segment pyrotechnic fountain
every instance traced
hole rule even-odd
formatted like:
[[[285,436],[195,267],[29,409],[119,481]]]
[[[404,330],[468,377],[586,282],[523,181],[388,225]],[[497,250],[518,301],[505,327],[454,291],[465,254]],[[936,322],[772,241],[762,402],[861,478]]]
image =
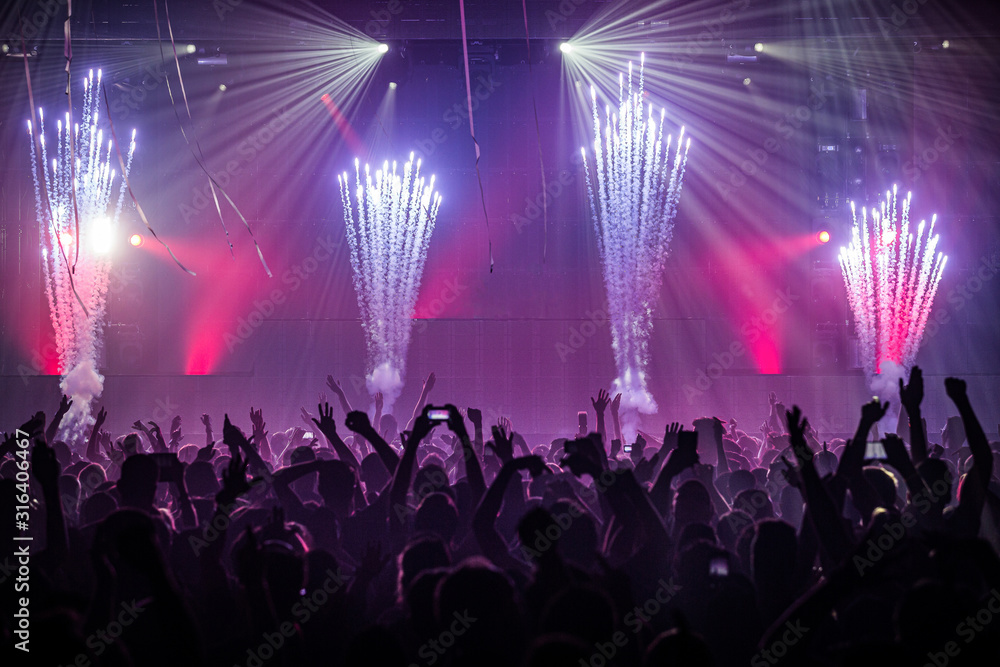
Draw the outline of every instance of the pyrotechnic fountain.
[[[909,216],[912,193],[908,193],[901,206],[897,206],[897,190],[894,186],[876,208],[863,208],[859,219],[852,201],[853,228],[851,245],[841,249],[839,257],[858,336],[865,373],[873,389],[894,390],[898,378],[912,367],[947,259],[937,248],[939,236],[934,233],[936,215],[928,225],[923,219],[916,227],[916,234],[912,234]],[[879,382],[880,376],[887,377],[887,382]]]
[[[63,421],[60,437],[69,441],[78,440],[92,421],[91,402],[103,392],[103,378],[97,370],[97,355],[105,315],[111,247],[117,228],[125,193],[124,181],[120,187],[113,212],[108,211],[117,173],[111,166],[113,143],[109,138],[105,147],[103,132],[98,126],[101,73],[91,71],[84,81],[83,111],[80,122],[72,125],[68,112],[58,123],[53,158],[49,156],[42,109],[38,110],[39,124],[37,135],[41,156],[36,149],[33,124],[28,122],[34,176],[36,213],[40,224],[46,291],[59,357],[62,392],[73,399],[72,408]],[[130,168],[135,148],[134,130],[126,158],[126,174]]]
[[[646,370],[649,359],[648,341],[652,326],[652,311],[660,288],[665,259],[669,249],[690,141],[685,141],[683,127],[675,143],[672,136],[663,137],[665,111],[661,110],[658,124],[654,119],[652,105],[644,105],[644,56],[640,63],[638,88],[633,90],[632,62],[628,64],[627,84],[620,74],[618,109],[613,113],[610,105],[606,107],[603,134],[598,111],[596,90],[591,89],[594,129],[594,170],[588,166],[586,150],[582,148],[592,215],[602,262],[614,354],[618,375],[615,388],[623,393],[622,406],[653,414],[657,407],[646,386]]]
[[[348,173],[337,176],[340,186],[355,285],[368,351],[368,387],[370,392],[382,391],[387,412],[402,388],[413,314],[421,281],[429,243],[441,200],[440,195],[434,192],[434,176],[428,181],[419,173],[420,161],[414,162],[412,152],[399,175],[396,162],[385,162],[372,176],[369,166],[365,164],[363,181],[359,161],[355,159],[354,203]]]

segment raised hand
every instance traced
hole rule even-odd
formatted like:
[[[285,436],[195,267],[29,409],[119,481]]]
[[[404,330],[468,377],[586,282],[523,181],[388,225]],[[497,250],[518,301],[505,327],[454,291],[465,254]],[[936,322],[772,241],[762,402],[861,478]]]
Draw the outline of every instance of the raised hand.
[[[619,391],[611,401],[610,406],[612,415],[618,415],[620,410],[620,405],[622,397],[622,393]]]
[[[374,397],[374,401],[376,412],[380,413],[383,409],[384,405],[384,397],[381,391],[375,393]]]
[[[237,498],[250,490],[251,486],[247,479],[246,473],[249,461],[243,458],[237,451],[230,460],[226,470],[222,470],[222,488],[216,495],[216,501],[219,506],[230,506]]]
[[[341,385],[339,381],[334,379],[332,375],[328,375],[326,380],[327,386],[339,397],[344,397],[344,392]]]
[[[699,462],[699,457],[696,450],[685,448],[676,448],[671,451],[663,468],[663,473],[668,479],[672,479],[689,467],[693,466]]]
[[[199,449],[196,455],[196,461],[211,461],[214,455],[215,441],[212,441],[204,447]]]
[[[586,437],[564,442],[564,449],[566,456],[560,461],[560,465],[570,468],[571,472],[578,477],[584,474],[588,474],[592,477],[599,476],[603,468],[601,461],[602,453],[598,452],[594,441]]]
[[[182,437],[181,426],[182,421],[180,415],[174,417],[172,421],[170,430],[171,438],[171,442],[179,443]]]
[[[592,398],[592,405],[597,414],[603,414],[610,402],[609,393],[603,389],[599,389],[598,397],[596,399]]]
[[[512,437],[508,436],[502,425],[498,423],[498,425],[492,427],[493,441],[486,443],[503,463],[507,463],[513,459],[513,442]]]
[[[656,452],[651,458],[647,459],[643,457],[635,463],[634,473],[637,480],[642,483],[649,482],[652,478],[657,464],[660,458],[660,452]]]
[[[142,421],[137,419],[132,425],[132,428],[145,433],[149,434],[149,429],[146,425],[142,423]]]
[[[211,430],[212,427],[210,415],[204,412],[201,416],[201,423],[205,426],[206,430]]]
[[[683,429],[682,425],[678,422],[672,422],[666,427],[663,442],[663,451],[671,451],[677,447],[678,437],[679,434]]]
[[[883,405],[877,398],[873,398],[873,400],[865,404],[862,408],[862,420],[871,425],[875,424],[885,416],[889,406],[888,400]]]
[[[904,385],[903,379],[899,378],[899,387],[900,401],[909,414],[914,408],[918,410],[924,395],[924,386],[922,372],[918,366],[914,366],[910,374],[909,383]]]
[[[262,416],[262,409],[254,410],[251,405],[250,412],[250,417],[253,428],[253,431],[255,435],[264,431],[266,425]]]
[[[801,409],[797,406],[793,405],[792,410],[786,412],[789,432],[793,452],[800,465],[804,465],[812,461],[813,453],[809,448],[805,439],[805,433],[808,428],[808,422],[807,418],[803,417]]]
[[[950,377],[945,379],[944,383],[947,395],[954,403],[967,398],[967,386],[965,380]]]
[[[232,456],[236,457],[236,451],[241,447],[248,446],[248,441],[242,430],[231,423],[227,413],[225,416],[223,432],[223,441],[233,452]]]
[[[772,408],[776,406],[777,401],[777,397],[775,391],[774,393],[773,391],[769,393],[768,400],[769,404]]]
[[[480,409],[476,408],[469,407],[467,410],[467,416],[470,421],[476,426],[481,427],[483,418],[482,413]]]
[[[336,424],[332,417],[333,408],[327,403],[318,405],[320,420],[313,418],[312,421],[324,435],[331,434],[336,434]]]
[[[373,427],[367,414],[362,411],[352,411],[345,417],[345,426],[354,433],[358,433],[364,435],[372,431]]]

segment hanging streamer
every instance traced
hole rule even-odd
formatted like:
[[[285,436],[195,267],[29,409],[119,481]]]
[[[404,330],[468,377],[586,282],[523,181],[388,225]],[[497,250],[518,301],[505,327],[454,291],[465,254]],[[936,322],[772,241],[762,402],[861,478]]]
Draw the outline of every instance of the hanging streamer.
[[[64,23],[64,50],[66,81],[66,91],[69,113],[67,123],[67,130],[70,142],[70,154],[75,156],[75,133],[70,131],[72,124],[73,112],[71,86],[71,63],[72,59],[71,36],[72,1],[67,0],[67,17]],[[79,220],[79,215],[77,203],[76,190],[75,160],[71,160],[70,171],[72,188],[70,188],[75,227],[75,238],[80,239]],[[79,259],[80,243],[76,243],[74,259],[70,272],[74,273]]]
[[[536,131],[536,135],[541,173],[543,197],[543,264],[547,257],[547,209],[548,195],[545,170],[540,135],[540,127],[538,117],[531,59],[530,37],[528,26],[528,17],[526,7],[526,0],[522,0],[522,6],[528,55],[529,83],[533,108]]]
[[[19,13],[22,51],[26,78],[26,82],[32,119],[32,127],[39,127],[37,112],[37,108],[34,101],[32,81],[28,64],[26,41],[23,34],[23,28],[24,22],[23,17]],[[85,315],[89,317],[90,314],[76,288],[71,269],[60,234],[54,234],[65,266],[71,289]],[[53,220],[49,195],[45,181],[43,167],[40,162],[32,165],[37,174],[41,170],[41,185],[44,203],[49,221]],[[32,134],[32,141],[38,154],[41,154],[41,146],[37,134]],[[77,238],[79,238],[78,225],[77,227]]]
[[[481,151],[475,135],[473,116],[469,58],[468,51],[468,44],[464,0],[459,0],[465,75],[467,94],[467,102],[469,115],[470,133],[475,146],[476,158],[475,166],[479,185],[484,216],[486,222],[489,253],[490,273],[493,272],[494,263],[492,251],[492,244],[487,210],[479,163]]]
[[[185,108],[192,125],[192,132],[194,136],[194,147],[189,139],[177,110],[177,105],[169,82],[169,78],[165,78],[167,91],[183,137],[196,162],[203,171],[208,179],[219,218],[225,232],[230,250],[233,255],[233,246],[229,238],[229,233],[223,218],[220,205],[216,193],[216,187],[243,223],[253,242],[260,261],[268,277],[274,277],[266,262],[261,249],[248,222],[236,204],[221,185],[214,179],[205,164],[204,154],[194,126],[184,85],[170,19],[168,1],[164,0],[166,20],[171,43],[173,51],[173,55]],[[154,0],[154,15],[161,55],[161,60],[165,63],[162,48],[162,36],[159,23],[157,0]]]
[[[109,123],[110,131],[115,148],[122,173],[123,180],[131,198],[142,221],[153,238],[163,246],[177,265],[184,271],[193,277],[197,274],[187,268],[181,263],[167,243],[160,239],[150,224],[132,190],[124,160],[111,116],[106,88],[102,82],[101,87]]]

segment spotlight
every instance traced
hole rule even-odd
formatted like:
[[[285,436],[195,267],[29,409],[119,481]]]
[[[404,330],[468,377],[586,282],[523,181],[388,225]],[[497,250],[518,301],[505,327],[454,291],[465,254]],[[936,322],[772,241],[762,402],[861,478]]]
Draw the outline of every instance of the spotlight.
[[[219,91],[224,92],[227,90],[227,85],[223,83],[218,86]]]
[[[110,220],[102,217],[94,222],[91,243],[92,248],[95,253],[103,255],[109,254],[113,248],[114,243],[112,226]]]
[[[5,54],[9,53],[10,49],[10,45],[6,43],[4,43],[0,49]]]
[[[387,53],[389,50],[389,45],[384,43],[381,43],[377,45],[376,49],[378,53],[383,54]]]
[[[752,82],[751,78],[749,77],[745,77],[742,82],[744,86],[750,86]]]
[[[762,42],[757,42],[754,46],[754,51],[758,53],[760,53],[764,52],[765,46]]]
[[[950,41],[946,39],[942,41],[941,48],[946,49],[950,48]]]
[[[573,45],[568,42],[560,43],[559,48],[562,53],[568,54],[573,51]]]
[[[818,241],[822,244],[829,242],[830,238],[829,231],[823,230],[818,233],[817,237]]]
[[[129,237],[129,244],[133,247],[139,247],[143,244],[144,240],[141,234],[134,234]]]
[[[73,242],[73,237],[70,233],[66,232],[60,232],[60,238],[61,242],[64,248],[71,246]]]
[[[393,81],[394,82],[389,82],[388,87],[389,85],[389,89],[394,90],[397,88],[397,83]]]
[[[186,51],[188,54],[192,54],[196,52],[196,46],[193,44],[187,44],[186,47]]]

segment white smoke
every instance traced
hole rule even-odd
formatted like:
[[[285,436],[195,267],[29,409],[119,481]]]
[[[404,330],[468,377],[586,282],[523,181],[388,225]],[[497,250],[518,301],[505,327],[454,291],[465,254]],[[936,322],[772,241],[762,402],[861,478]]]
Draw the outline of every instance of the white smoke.
[[[82,441],[86,435],[86,429],[94,423],[90,408],[92,402],[102,394],[104,377],[97,371],[94,359],[89,357],[81,360],[79,364],[65,374],[61,381],[60,386],[64,394],[72,399],[72,404],[69,411],[63,419],[59,434],[59,438],[69,443]]]
[[[610,393],[613,398],[619,391],[622,395],[619,411],[619,416],[624,442],[633,442],[641,422],[640,414],[656,414],[658,406],[646,387],[645,376],[642,372],[631,369],[627,369],[621,377],[615,379]]]
[[[392,366],[389,362],[384,362],[375,368],[366,378],[366,383],[369,393],[373,395],[377,392],[383,393],[383,414],[390,414],[392,408],[402,389],[403,381],[400,371]]]

